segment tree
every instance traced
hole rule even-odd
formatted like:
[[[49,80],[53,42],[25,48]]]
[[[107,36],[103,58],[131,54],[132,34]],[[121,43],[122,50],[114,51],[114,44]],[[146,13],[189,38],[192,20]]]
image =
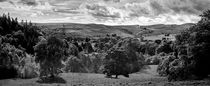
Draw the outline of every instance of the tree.
[[[118,75],[123,75],[127,77],[129,76],[127,75],[131,73],[138,72],[142,67],[143,69],[144,63],[144,57],[140,54],[137,52],[140,44],[138,40],[136,39],[128,38],[119,42],[110,49],[109,50],[107,55],[104,60],[104,74],[105,72],[107,76],[116,75],[116,79]]]
[[[5,36],[3,41],[7,43],[11,43],[10,44],[15,46],[17,48],[21,47],[25,49],[22,50],[25,50],[27,53],[34,54],[34,48],[33,48],[36,44],[37,42],[38,44],[38,37],[42,35],[42,34],[39,27],[35,26],[31,23],[24,22],[20,23],[18,23],[17,18],[11,18],[9,14],[6,16],[4,13],[3,16],[0,16],[0,35]]]
[[[210,62],[210,53],[209,55],[210,49],[210,16],[210,10],[208,10],[201,15],[201,20],[196,24],[188,29],[183,31],[179,34],[176,37],[175,45],[174,49],[175,53],[174,57],[176,57],[177,58],[170,60],[172,61],[163,61],[162,63],[166,62],[165,63],[169,64],[169,66],[163,65],[163,68],[159,68],[161,69],[166,68],[167,70],[166,74],[168,77],[169,81],[174,80],[181,80],[192,79],[192,76],[197,78],[194,79],[202,79],[206,77],[210,74],[210,70],[205,66],[210,65],[209,60]]]
[[[104,73],[108,74],[107,75],[107,76],[116,75],[116,78],[118,78],[118,75],[123,75],[127,77],[129,77],[128,74],[129,74],[129,70],[128,67],[126,67],[128,63],[127,64],[128,59],[127,54],[126,56],[125,52],[121,51],[113,51],[109,53],[108,54],[105,58],[105,64],[104,69],[105,67]]]
[[[163,52],[167,54],[171,53],[172,51],[173,53],[172,44],[173,43],[169,42],[165,41],[167,42],[161,42],[163,43],[159,45],[156,49],[156,54],[162,53]]]
[[[40,64],[40,77],[49,77],[47,76],[53,77],[57,75],[62,71],[59,70],[63,67],[62,62],[62,61],[66,59],[66,56],[67,58],[70,52],[68,50],[68,45],[66,41],[64,40],[59,39],[55,37],[51,36],[51,37],[42,40],[35,46],[36,58],[35,60]]]
[[[210,62],[210,53],[209,55],[210,49],[210,38],[209,40],[210,34],[210,10],[206,11],[201,15],[201,20],[195,25],[191,27],[187,30],[188,34],[181,34],[182,37],[185,37],[184,42],[184,43],[187,47],[187,54],[188,58],[191,58],[186,62],[194,62],[193,68],[191,69],[193,70],[192,74],[197,76],[201,78],[204,78],[208,76],[209,73],[210,75],[210,70],[203,67],[207,66],[205,65],[210,65],[209,60]],[[177,40],[177,42],[183,42],[183,40]]]

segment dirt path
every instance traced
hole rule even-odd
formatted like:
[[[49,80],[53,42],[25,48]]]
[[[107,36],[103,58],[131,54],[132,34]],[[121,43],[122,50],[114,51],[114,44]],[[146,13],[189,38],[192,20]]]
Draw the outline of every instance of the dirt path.
[[[198,81],[194,81],[176,82],[167,82],[166,78],[162,77],[159,77],[156,72],[157,65],[151,65],[150,68],[138,73],[132,74],[130,74],[130,78],[126,78],[122,76],[119,76],[119,79],[117,79],[105,78],[103,74],[96,74],[78,73],[64,73],[60,75],[63,79],[60,81],[65,80],[63,81],[67,83],[52,83],[46,84],[37,83],[38,78],[30,79],[16,79],[0,80],[0,86],[174,86],[185,85],[198,86],[196,85],[205,86],[210,86],[210,82],[206,80]]]

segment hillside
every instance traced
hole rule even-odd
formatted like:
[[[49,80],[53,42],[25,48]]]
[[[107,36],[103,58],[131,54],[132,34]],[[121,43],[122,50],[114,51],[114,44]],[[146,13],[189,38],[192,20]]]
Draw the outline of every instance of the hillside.
[[[67,33],[76,34],[74,35],[89,36],[104,36],[104,35],[113,33],[123,37],[134,37],[136,35],[143,35],[147,36],[156,35],[160,35],[166,33],[176,34],[180,32],[180,31],[185,29],[188,28],[194,24],[191,23],[179,25],[166,25],[162,24],[146,26],[132,25],[125,25],[111,26],[99,24],[85,24],[67,23],[39,23],[38,26],[42,26],[51,29],[62,29]]]

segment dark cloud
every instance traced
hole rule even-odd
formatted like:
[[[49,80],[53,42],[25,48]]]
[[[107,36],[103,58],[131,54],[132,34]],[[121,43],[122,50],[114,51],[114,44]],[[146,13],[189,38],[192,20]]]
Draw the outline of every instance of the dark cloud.
[[[165,5],[176,13],[180,13],[183,12],[181,13],[193,14],[198,15],[204,11],[205,10],[210,8],[210,0],[173,0],[171,1],[167,0],[165,4],[167,4]]]
[[[150,0],[140,3],[136,3],[132,4],[131,2],[127,7],[124,7],[130,11],[131,11],[130,16],[131,17],[139,17],[141,16],[152,17],[164,14],[172,13],[175,14],[194,15],[198,15],[202,13],[204,11],[208,9],[210,9],[210,0]]]
[[[151,13],[147,10],[149,9],[144,8],[140,8],[137,10],[130,10],[133,12],[130,13],[130,17],[134,17],[145,16],[149,16]]]
[[[93,5],[87,5],[86,8],[90,11],[88,13],[92,15],[93,17],[98,18],[106,18],[111,19],[109,18],[113,19],[116,18],[120,18],[120,13],[116,12],[111,12],[111,10],[107,9],[107,7],[106,6],[102,6],[95,4]]]
[[[150,5],[154,12],[154,15],[159,15],[165,13],[169,12],[168,11],[168,10],[164,8],[164,6],[160,4],[156,1],[152,1],[151,0]]]
[[[210,0],[190,0],[192,1],[194,5],[193,4],[193,8],[199,11],[203,11],[209,9],[210,9]]]
[[[37,0],[21,0],[18,2],[29,6],[37,6],[39,4],[35,1]]]
[[[0,2],[4,2],[8,0],[0,0]]]

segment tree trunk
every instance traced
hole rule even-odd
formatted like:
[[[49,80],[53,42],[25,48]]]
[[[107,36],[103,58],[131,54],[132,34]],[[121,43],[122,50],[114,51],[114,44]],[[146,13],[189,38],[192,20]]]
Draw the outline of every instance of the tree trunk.
[[[115,78],[116,78],[117,80],[118,76],[117,74]]]

